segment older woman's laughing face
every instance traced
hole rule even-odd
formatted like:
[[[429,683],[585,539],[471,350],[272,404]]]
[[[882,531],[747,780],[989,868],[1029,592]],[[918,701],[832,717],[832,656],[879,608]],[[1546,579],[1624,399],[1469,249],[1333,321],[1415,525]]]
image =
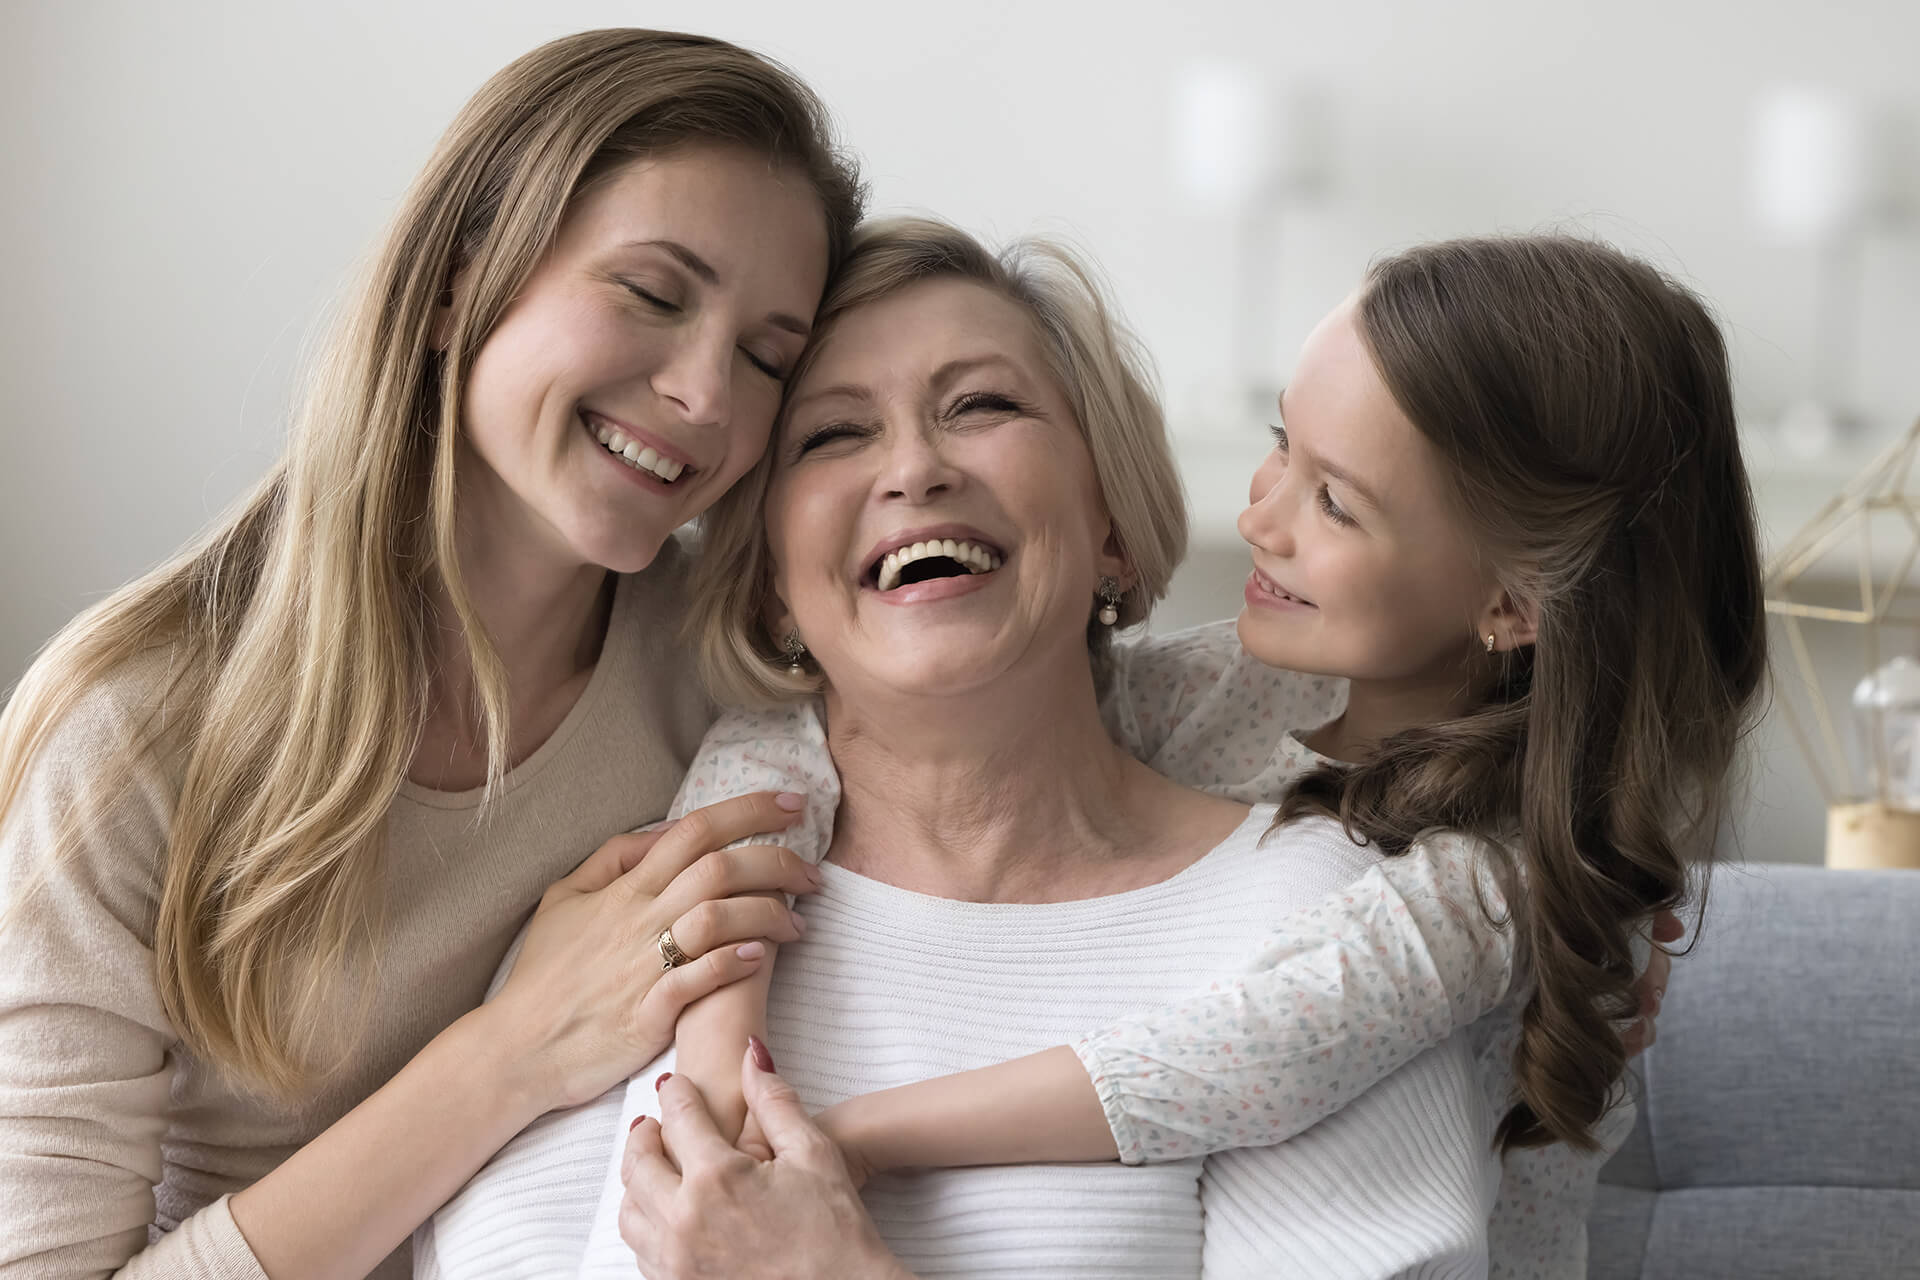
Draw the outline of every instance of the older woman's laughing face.
[[[838,691],[961,696],[1013,673],[1053,681],[1087,669],[1086,629],[1102,576],[1126,577],[1083,434],[1050,368],[1040,339],[1022,308],[989,288],[958,280],[931,280],[845,315],[834,328],[795,392],[775,447],[779,451],[765,513],[775,569],[774,635],[797,632]]]

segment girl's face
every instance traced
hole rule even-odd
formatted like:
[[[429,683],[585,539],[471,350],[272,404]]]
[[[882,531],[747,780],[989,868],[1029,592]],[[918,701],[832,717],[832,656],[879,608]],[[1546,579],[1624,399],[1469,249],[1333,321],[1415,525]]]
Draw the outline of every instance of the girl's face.
[[[794,391],[776,447],[776,465],[765,509],[781,617],[770,619],[776,636],[797,630],[839,693],[954,695],[982,688],[1016,668],[1056,673],[1087,662],[1085,631],[1101,575],[1122,576],[1123,563],[1108,547],[1110,527],[1088,448],[1026,312],[992,290],[962,280],[934,280],[911,287],[843,316]]]
[[[826,217],[806,180],[743,148],[688,147],[635,162],[576,199],[553,243],[474,359],[462,400],[464,520],[560,564],[635,572],[649,564],[672,531],[701,513],[748,469],[765,447],[785,374],[800,352],[824,283],[827,261]]]
[[[1267,665],[1405,687],[1456,684],[1488,629],[1502,631],[1495,612],[1503,596],[1450,506],[1440,459],[1390,395],[1359,332],[1352,298],[1323,320],[1304,345],[1293,379],[1282,394],[1274,448],[1256,472],[1238,530],[1251,547],[1253,564],[1237,629],[1245,648]]]

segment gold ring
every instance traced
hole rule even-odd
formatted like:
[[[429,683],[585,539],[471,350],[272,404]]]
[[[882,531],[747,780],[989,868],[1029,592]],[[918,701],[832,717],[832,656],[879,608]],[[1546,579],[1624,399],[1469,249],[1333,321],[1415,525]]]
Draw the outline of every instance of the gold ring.
[[[662,959],[662,971],[666,971],[690,962],[693,958],[680,947],[672,936],[670,929],[663,929],[657,938],[656,943]]]

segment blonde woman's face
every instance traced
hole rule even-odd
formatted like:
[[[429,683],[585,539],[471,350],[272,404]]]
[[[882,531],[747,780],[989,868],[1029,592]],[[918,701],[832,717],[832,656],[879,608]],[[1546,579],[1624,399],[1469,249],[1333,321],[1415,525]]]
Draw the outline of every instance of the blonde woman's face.
[[[1019,670],[1055,674],[1087,665],[1085,634],[1100,575],[1121,573],[1089,451],[1026,312],[992,290],[960,280],[938,280],[915,285],[842,317],[814,359],[782,423],[766,510],[778,601],[775,634],[797,630],[837,692],[963,695]]]
[[[631,573],[647,566],[672,531],[701,513],[748,469],[764,450],[786,372],[798,357],[825,281],[827,250],[825,217],[807,180],[743,149],[687,148],[633,163],[576,201],[546,255],[475,357],[462,401],[464,516],[562,566],[589,565]]]
[[[1328,316],[1307,340],[1278,407],[1274,447],[1252,478],[1249,505],[1238,521],[1254,561],[1237,630],[1246,649],[1268,665],[1413,688],[1457,685],[1483,620],[1501,594],[1447,501],[1442,466],[1430,443],[1398,407],[1377,370],[1356,324],[1355,305],[1351,300]]]

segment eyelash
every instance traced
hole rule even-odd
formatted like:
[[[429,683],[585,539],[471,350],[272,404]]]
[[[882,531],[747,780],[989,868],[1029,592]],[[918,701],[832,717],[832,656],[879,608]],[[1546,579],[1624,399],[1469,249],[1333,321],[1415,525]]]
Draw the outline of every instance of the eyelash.
[[[683,310],[680,306],[667,301],[632,283],[622,281],[623,286],[646,304],[665,315],[678,315]],[[787,376],[787,370],[764,361],[743,346],[740,351],[758,371],[777,383],[785,383]]]
[[[947,410],[945,416],[950,417],[980,409],[988,409],[1000,412],[1017,413],[1022,411],[1022,405],[1002,393],[988,392],[972,392],[959,397]],[[870,433],[849,423],[832,423],[813,429],[796,443],[794,450],[796,456],[834,439],[851,436],[864,436]]]
[[[1355,527],[1358,522],[1335,503],[1327,486],[1323,484],[1317,490],[1316,500],[1322,512],[1336,523],[1344,527]],[[1285,427],[1270,423],[1269,430],[1273,437],[1276,448],[1284,455],[1289,447]]]

